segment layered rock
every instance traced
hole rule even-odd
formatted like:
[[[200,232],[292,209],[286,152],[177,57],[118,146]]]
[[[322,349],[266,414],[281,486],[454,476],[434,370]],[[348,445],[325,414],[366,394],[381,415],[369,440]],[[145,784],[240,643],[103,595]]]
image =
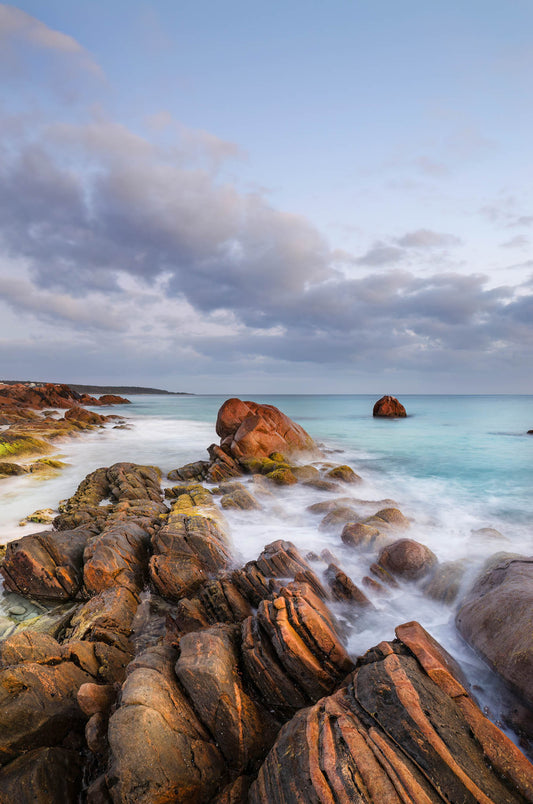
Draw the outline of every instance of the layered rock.
[[[376,417],[401,418],[406,417],[406,411],[404,406],[394,396],[386,395],[376,402],[373,409],[373,416]]]
[[[398,639],[392,643],[383,642],[365,655],[346,684],[333,695],[298,713],[282,730],[250,790],[249,804],[293,804],[314,801],[334,801],[403,804],[408,801],[420,804],[441,804],[442,800],[494,804],[516,804],[533,800],[533,768],[517,748],[482,714],[461,683],[454,662],[416,622],[397,628]]]

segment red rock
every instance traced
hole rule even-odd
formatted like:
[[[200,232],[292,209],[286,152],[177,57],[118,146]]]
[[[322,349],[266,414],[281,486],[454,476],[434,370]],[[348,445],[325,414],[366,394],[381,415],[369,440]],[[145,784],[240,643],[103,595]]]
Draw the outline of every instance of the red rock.
[[[275,407],[232,398],[226,401],[220,409],[217,417],[216,430],[221,439],[221,446],[227,446],[233,458],[238,459],[267,457],[274,452],[280,452],[286,455],[296,451],[309,450],[315,447],[314,442],[301,426],[297,424]]]
[[[121,396],[112,394],[104,394],[99,397],[98,402],[102,405],[129,404],[131,404],[130,400]]]
[[[299,713],[284,726],[250,790],[248,804],[299,804],[305,802],[365,802],[369,804],[440,804],[444,801],[492,804],[522,804],[533,799],[533,767],[515,745],[484,716],[463,687],[454,662],[418,623],[409,623],[397,629],[398,640],[383,642],[359,660],[359,667],[338,691]]]
[[[426,546],[412,539],[400,539],[387,546],[381,551],[378,561],[379,565],[392,574],[409,580],[417,580],[430,572],[437,564],[438,560],[434,553]]]
[[[91,424],[102,424],[108,421],[108,417],[99,414],[95,412],[89,411],[84,408],[76,406],[67,410],[64,415],[64,419]]]
[[[15,804],[64,804],[77,801],[81,785],[82,770],[80,752],[58,747],[42,747],[25,753],[0,770],[0,801]]]
[[[406,411],[404,406],[393,396],[384,396],[375,403],[373,410],[373,417],[383,417],[402,418],[407,416]]]
[[[83,573],[85,589],[91,595],[116,586],[124,587],[137,595],[142,588],[147,571],[149,536],[145,530],[133,522],[125,522],[112,525],[88,541],[84,551],[84,564]]]
[[[36,409],[59,408],[69,408],[81,401],[80,395],[65,384],[58,384],[48,383],[42,386],[32,387],[22,384],[0,386],[0,404],[7,405],[8,404]],[[88,401],[83,404],[99,404],[95,397],[88,397]]]

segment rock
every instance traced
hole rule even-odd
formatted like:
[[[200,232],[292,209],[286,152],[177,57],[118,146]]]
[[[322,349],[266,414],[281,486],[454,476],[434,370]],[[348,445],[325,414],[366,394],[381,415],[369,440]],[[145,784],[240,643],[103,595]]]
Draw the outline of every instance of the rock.
[[[296,451],[310,450],[315,447],[314,442],[301,426],[297,424],[272,405],[263,405],[252,402],[245,402],[234,398],[226,401],[220,409],[217,417],[216,430],[221,439],[221,446],[226,445],[234,459],[261,457],[269,456],[272,452],[280,452],[287,456]]]
[[[339,506],[332,509],[322,520],[319,525],[319,530],[333,530],[344,525],[348,522],[353,522],[359,518],[356,510],[349,506]]]
[[[371,602],[366,596],[344,572],[336,564],[329,564],[326,574],[334,599],[343,602],[355,603],[361,608],[372,607]]]
[[[21,383],[10,385],[0,385],[0,405],[14,405],[20,408],[30,408],[38,410],[49,408],[68,408],[77,403],[99,405],[98,400],[85,394],[86,401],[82,401],[82,397],[67,385],[50,383],[33,387]]]
[[[113,686],[108,684],[97,684],[90,682],[81,685],[78,691],[77,696],[78,703],[82,711],[89,717],[99,712],[104,714],[108,713],[115,700],[116,692]]]
[[[394,396],[384,396],[375,403],[373,410],[373,416],[376,417],[401,418],[406,417],[406,411],[403,405]]]
[[[81,640],[100,641],[118,648],[123,651],[129,651],[133,648],[128,641],[131,634],[133,621],[137,610],[138,600],[136,594],[128,588],[121,586],[112,586],[95,595],[75,612],[71,619],[69,640]]]
[[[21,475],[27,473],[27,469],[23,466],[13,463],[2,461],[0,464],[0,477],[16,476]]]
[[[321,491],[330,492],[334,493],[339,491],[339,487],[338,483],[333,482],[324,480],[311,480],[303,483],[303,485]]]
[[[135,594],[140,593],[147,572],[149,535],[145,530],[135,523],[125,522],[108,527],[88,541],[84,551],[84,563],[83,574],[85,589],[91,596],[114,586],[124,587]]]
[[[207,728],[222,752],[226,762],[231,769],[241,773],[252,767],[254,762],[264,756],[272,745],[279,726],[263,707],[254,702],[243,688],[238,672],[237,636],[240,629],[235,630],[235,626],[218,626],[183,636],[180,641],[180,655],[176,665],[176,674],[201,721]]]
[[[438,562],[436,555],[426,546],[412,539],[400,539],[385,547],[379,555],[378,563],[387,571],[406,580],[417,580],[426,575]]]
[[[297,477],[293,473],[290,468],[280,468],[268,473],[266,476],[268,479],[277,485],[282,486],[293,485],[298,482]]]
[[[497,557],[480,574],[464,600],[456,616],[456,625],[463,637],[519,695],[525,701],[533,705],[533,557]]]
[[[25,526],[29,522],[43,524],[52,524],[55,517],[55,511],[50,508],[38,510],[29,515],[24,519],[19,522],[19,526]]]
[[[255,498],[242,484],[239,484],[234,487],[224,487],[225,492],[221,498],[220,503],[222,508],[226,509],[230,508],[244,510],[249,510],[260,509],[261,507]]]
[[[92,534],[87,530],[74,530],[61,532],[47,531],[28,535],[8,543],[5,558],[0,570],[7,589],[37,599],[65,600],[76,597],[80,590],[82,579],[83,553],[88,539]]]
[[[354,547],[371,548],[380,541],[381,533],[378,528],[361,522],[348,522],[344,527],[341,534],[341,538],[344,544]]]
[[[381,510],[365,521],[370,524],[374,523],[379,527],[383,527],[383,523],[384,523],[395,528],[406,529],[410,526],[409,520],[405,517],[399,509],[395,508],[386,508]]]
[[[14,455],[20,456],[25,455],[34,455],[45,454],[52,451],[51,445],[40,439],[26,434],[9,431],[5,431],[0,434],[0,459],[8,458]]]
[[[174,670],[178,654],[169,646],[156,646],[145,651],[130,665],[127,678],[122,689],[120,706],[110,717],[108,734],[111,756],[110,767],[107,775],[108,785],[113,801],[140,804],[153,804],[166,801],[187,804],[209,800],[223,783],[225,771],[224,759],[178,685]]]
[[[168,473],[167,478],[172,481],[181,480],[183,481],[194,480],[200,481],[203,480],[210,465],[208,461],[197,461],[185,465]]]
[[[528,429],[527,434],[533,435],[533,430],[529,430]]]
[[[362,478],[358,475],[348,465],[338,465],[326,472],[326,477],[334,481],[338,481],[352,484],[362,482]]]
[[[107,417],[101,415],[95,412],[89,411],[83,408],[77,406],[65,411],[64,417],[66,420],[98,425],[104,423],[108,420]]]
[[[397,641],[383,642],[360,659],[358,668],[338,691],[299,713],[283,728],[250,789],[249,804],[296,804],[300,802],[366,802],[370,804],[401,804],[408,802],[439,804],[444,800],[452,802],[484,802],[488,804],[515,804],[533,799],[533,768],[514,744],[483,716],[460,682],[453,661],[416,622],[397,628]]]
[[[256,616],[247,618],[242,625],[242,651],[244,667],[266,706],[284,718],[303,706],[331,692],[353,665],[337,634],[331,613],[308,586],[303,589],[284,588],[282,595],[271,601],[263,600],[259,605]]]
[[[2,642],[2,666],[0,670],[0,764],[5,764],[23,752],[46,745],[50,746],[60,744],[69,732],[83,726],[84,718],[76,699],[77,691],[83,683],[94,680],[93,676],[79,666],[80,658],[75,662],[70,660],[71,654],[45,635],[33,636],[31,644],[21,645],[22,634],[16,634]],[[21,655],[22,650],[23,661],[12,662]]]
[[[501,532],[496,529],[489,527],[484,527],[479,529],[474,529],[470,531],[472,536],[480,538],[484,540],[488,539],[497,540],[507,540],[505,536]]]
[[[100,405],[106,405],[127,404],[131,404],[131,401],[126,398],[122,397],[118,395],[110,394],[104,394],[99,397],[98,401]]]
[[[26,752],[0,770],[0,801],[21,804],[63,804],[76,801],[81,787],[82,768],[80,752],[58,747],[43,747]]]
[[[293,474],[299,482],[305,482],[316,481],[320,479],[320,474],[318,469],[312,465],[306,464],[307,465],[296,466],[292,466],[291,470]]]
[[[443,563],[438,565],[435,571],[428,580],[424,583],[423,588],[424,594],[431,598],[447,604],[453,603],[457,598],[466,567],[464,561],[459,560]]]

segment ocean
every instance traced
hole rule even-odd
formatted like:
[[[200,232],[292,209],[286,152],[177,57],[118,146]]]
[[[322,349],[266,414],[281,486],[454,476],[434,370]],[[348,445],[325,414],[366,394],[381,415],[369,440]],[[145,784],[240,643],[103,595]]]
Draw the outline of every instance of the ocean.
[[[349,464],[363,479],[364,483],[342,489],[341,496],[371,501],[391,498],[412,523],[406,535],[429,546],[441,561],[463,560],[466,568],[462,589],[466,589],[486,559],[497,551],[531,554],[533,529],[533,437],[526,432],[533,427],[533,396],[468,396],[402,395],[408,418],[399,420],[373,419],[372,410],[377,395],[238,395],[242,398],[275,405],[300,424],[327,450],[327,460]],[[46,528],[33,524],[20,527],[17,522],[38,508],[56,508],[59,501],[71,495],[86,473],[121,460],[156,465],[165,473],[190,461],[207,458],[206,447],[218,439],[215,430],[216,414],[226,396],[190,396],[132,395],[132,404],[98,411],[125,415],[132,429],[107,428],[57,445],[57,454],[70,465],[56,478],[41,481],[37,476],[11,477],[0,482],[0,543]],[[382,640],[392,639],[395,625],[416,619],[455,656],[493,719],[498,720],[501,690],[494,676],[460,639],[454,627],[455,607],[428,599],[417,584],[403,584],[386,596],[370,595],[375,608],[362,614],[336,603],[334,609],[344,628],[350,652],[355,657]],[[344,571],[359,585],[376,556],[344,546],[340,538],[341,526],[331,532],[318,530],[321,517],[306,510],[310,504],[331,498],[332,494],[298,486],[276,490],[272,497],[261,497],[261,511],[229,511],[225,513],[233,543],[236,565],[257,557],[265,544],[280,538],[292,541],[304,554],[329,548]],[[502,535],[489,537],[472,532],[491,527]],[[312,568],[320,574],[327,564],[315,562]]]

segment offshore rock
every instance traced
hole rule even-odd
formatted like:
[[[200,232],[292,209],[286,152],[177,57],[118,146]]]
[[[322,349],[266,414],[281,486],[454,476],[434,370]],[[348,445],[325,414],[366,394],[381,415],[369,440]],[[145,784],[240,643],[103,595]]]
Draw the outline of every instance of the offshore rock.
[[[461,606],[456,617],[456,625],[464,638],[529,705],[533,704],[533,558],[517,556],[498,559],[497,555],[481,573]]]
[[[405,408],[398,400],[398,399],[392,396],[384,396],[375,403],[373,410],[373,417],[402,418],[407,416]]]
[[[213,796],[224,778],[225,764],[222,756],[193,710],[175,678],[174,668],[178,655],[170,646],[156,646],[145,651],[132,662],[122,689],[120,706],[110,717],[108,734],[111,760],[107,783],[113,801],[140,804],[207,802]]]
[[[232,398],[226,401],[219,410],[216,426],[216,430],[221,439],[221,447],[227,447],[233,459],[257,458],[269,456],[272,452],[279,452],[287,455],[293,452],[313,449],[315,445],[312,439],[303,428],[273,406]]]
[[[523,804],[533,797],[533,768],[517,747],[484,717],[463,686],[454,662],[418,623],[409,623],[397,629],[397,641],[381,643],[361,658],[360,665],[340,690],[299,713],[284,726],[250,790],[249,804],[303,804],[307,802],[365,802],[369,804],[440,804],[445,801],[492,804]]]

